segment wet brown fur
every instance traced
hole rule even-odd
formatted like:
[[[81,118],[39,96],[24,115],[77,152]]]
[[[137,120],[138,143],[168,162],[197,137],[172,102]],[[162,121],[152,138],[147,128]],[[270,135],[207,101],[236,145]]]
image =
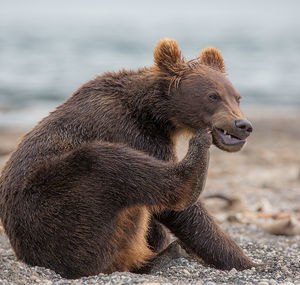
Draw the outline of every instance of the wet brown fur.
[[[236,102],[238,95],[224,75],[221,63],[216,64],[216,59],[221,61],[220,54],[214,55],[214,50],[208,51],[198,59],[187,63],[174,40],[162,40],[154,51],[155,66],[132,71],[108,72],[85,84],[62,105],[44,119],[24,137],[4,168],[0,180],[0,215],[11,244],[19,260],[29,264],[47,267],[68,278],[75,278],[97,274],[101,272],[110,273],[114,271],[133,271],[140,268],[166,247],[169,241],[168,229],[175,234],[189,251],[201,258],[209,265],[222,269],[246,269],[254,265],[230,237],[219,228],[198,199],[205,182],[211,139],[206,130],[216,123],[229,128],[233,119],[242,115]],[[190,141],[187,153],[181,161],[176,157],[174,137],[181,128],[192,130],[196,135]],[[218,91],[224,100],[218,105],[212,105],[207,100],[207,94]]]

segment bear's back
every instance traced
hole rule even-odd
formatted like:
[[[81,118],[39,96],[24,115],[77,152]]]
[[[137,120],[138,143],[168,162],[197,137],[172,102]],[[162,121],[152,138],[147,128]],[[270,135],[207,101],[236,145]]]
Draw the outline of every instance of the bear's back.
[[[139,86],[143,80],[144,70],[136,72],[123,71],[118,73],[108,73],[88,82],[80,88],[63,104],[43,120],[24,137],[4,168],[0,180],[0,203],[4,203],[13,193],[21,191],[28,176],[33,174],[36,169],[53,158],[73,150],[87,143],[97,140],[123,144],[143,152],[158,159],[167,161],[171,159],[173,154],[172,143],[169,138],[170,125],[156,123],[147,112],[147,104],[153,104],[151,94],[145,93],[146,98],[141,98]],[[150,92],[156,93],[155,89]],[[140,106],[142,110],[137,110]]]

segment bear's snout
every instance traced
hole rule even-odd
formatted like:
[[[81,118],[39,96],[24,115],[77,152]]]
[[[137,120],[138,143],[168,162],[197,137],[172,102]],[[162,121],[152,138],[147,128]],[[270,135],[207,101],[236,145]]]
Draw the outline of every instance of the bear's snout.
[[[235,120],[234,122],[234,126],[233,126],[235,131],[239,133],[241,136],[241,137],[245,138],[249,136],[253,130],[253,127],[250,121],[246,120],[241,120]]]

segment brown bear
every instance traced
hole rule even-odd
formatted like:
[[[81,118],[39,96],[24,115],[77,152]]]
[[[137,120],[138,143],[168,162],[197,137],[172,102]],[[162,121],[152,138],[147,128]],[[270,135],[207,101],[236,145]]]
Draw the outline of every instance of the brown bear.
[[[207,264],[223,270],[237,269],[241,270],[256,266],[229,236],[221,230],[198,199],[205,183],[211,142],[223,150],[231,152],[241,150],[252,130],[252,126],[239,109],[240,96],[226,77],[223,59],[220,52],[213,48],[205,49],[198,59],[186,61],[174,40],[164,39],[157,44],[154,53],[155,66],[134,71],[107,72],[82,86],[68,100],[40,122],[23,139],[3,170],[0,182],[0,212],[3,225],[18,259],[32,265],[45,266],[68,278],[73,278],[117,271],[134,271],[141,269],[154,259],[169,244],[169,230],[176,236],[187,251],[202,259]],[[180,157],[176,152],[178,139],[187,133],[192,135],[185,157]]]

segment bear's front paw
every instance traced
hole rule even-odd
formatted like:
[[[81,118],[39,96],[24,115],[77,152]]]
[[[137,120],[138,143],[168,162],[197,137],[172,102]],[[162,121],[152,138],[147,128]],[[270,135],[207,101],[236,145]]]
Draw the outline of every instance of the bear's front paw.
[[[192,147],[194,146],[208,149],[212,144],[213,139],[212,138],[212,133],[210,129],[206,128],[205,129],[201,129],[197,131],[195,135],[190,141],[190,147]]]

